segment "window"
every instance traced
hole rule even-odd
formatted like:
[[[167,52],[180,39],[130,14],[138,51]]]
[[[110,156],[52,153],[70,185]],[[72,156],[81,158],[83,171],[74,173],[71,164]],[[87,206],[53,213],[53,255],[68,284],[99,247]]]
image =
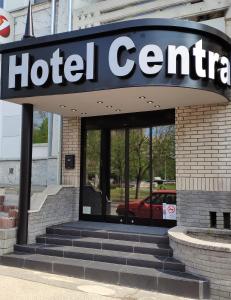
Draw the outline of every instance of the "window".
[[[9,168],[9,175],[10,175],[14,174],[14,168]]]
[[[34,4],[38,4],[41,3],[49,1],[47,0],[34,0]]]
[[[3,8],[4,6],[4,9],[10,12],[13,11],[22,9],[26,7],[28,7],[28,0],[10,0],[4,1],[6,0],[0,0],[0,7]],[[45,3],[49,1],[50,0],[33,0],[31,1],[32,5],[34,4]]]
[[[176,203],[176,195],[172,194],[166,194],[165,201],[166,204],[171,204],[175,205]]]
[[[153,196],[152,194],[152,199],[151,204],[162,204],[164,202],[165,194],[154,194]]]
[[[176,195],[174,194],[153,194],[151,204],[160,204],[164,203],[169,204],[174,204],[175,206],[176,202]],[[150,204],[150,198],[147,198],[145,201],[146,204]]]

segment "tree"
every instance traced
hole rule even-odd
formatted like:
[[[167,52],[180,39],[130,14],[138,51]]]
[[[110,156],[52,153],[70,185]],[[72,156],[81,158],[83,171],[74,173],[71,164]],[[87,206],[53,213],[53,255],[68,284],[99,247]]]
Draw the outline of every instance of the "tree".
[[[135,198],[139,198],[139,196],[141,181],[146,179],[147,180],[149,176],[148,175],[148,171],[150,166],[149,151],[149,130],[142,128],[138,129],[134,129],[130,130],[130,149],[129,153],[130,157],[129,161],[130,169],[130,180],[134,178],[136,183],[135,188]]]
[[[100,148],[101,134],[100,130],[88,130],[87,133],[86,155],[86,174],[87,178],[86,179],[88,183],[89,179],[94,185],[97,188],[99,188],[100,165]]]
[[[153,139],[153,175],[157,177],[157,176],[165,179],[169,179],[174,180],[175,178],[175,128],[172,124],[167,126],[162,126],[156,127],[152,129]]]
[[[48,141],[48,119],[49,118],[45,117],[40,125],[36,128],[34,128],[33,133],[33,143],[37,144],[38,143],[47,143]]]
[[[121,130],[115,130],[111,131],[111,167],[110,171],[111,175],[110,176],[113,180],[116,186],[120,188],[119,191],[119,199],[123,199],[124,195],[124,191],[123,186],[124,182],[125,162],[125,132]]]

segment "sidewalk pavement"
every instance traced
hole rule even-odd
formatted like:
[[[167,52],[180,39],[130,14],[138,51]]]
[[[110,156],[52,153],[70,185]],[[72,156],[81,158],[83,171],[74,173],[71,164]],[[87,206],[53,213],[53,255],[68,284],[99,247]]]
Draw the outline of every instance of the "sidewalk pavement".
[[[16,268],[3,266],[0,265],[0,299],[3,300],[110,300],[108,299],[117,300],[117,299],[132,300],[186,300],[186,298],[177,297],[168,295],[150,292],[137,289],[118,286],[90,281],[69,277],[52,274],[30,270]]]

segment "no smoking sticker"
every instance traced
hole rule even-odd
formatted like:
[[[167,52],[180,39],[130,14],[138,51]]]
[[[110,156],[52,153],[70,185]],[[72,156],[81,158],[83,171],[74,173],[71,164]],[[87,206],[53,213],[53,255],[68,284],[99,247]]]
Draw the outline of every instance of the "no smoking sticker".
[[[176,205],[169,204],[163,203],[163,219],[170,220],[176,220]]]

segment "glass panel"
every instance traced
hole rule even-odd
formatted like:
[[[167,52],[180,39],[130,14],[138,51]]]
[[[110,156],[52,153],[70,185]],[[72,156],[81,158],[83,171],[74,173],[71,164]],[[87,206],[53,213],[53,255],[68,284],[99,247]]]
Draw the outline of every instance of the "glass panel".
[[[85,183],[83,189],[83,204],[82,213],[92,215],[102,215],[102,194],[100,188],[100,162],[101,140],[101,130],[88,130],[86,138],[86,170]]]
[[[175,125],[169,125],[167,126],[161,126],[152,128],[152,136],[153,166],[153,192],[151,204],[152,208],[152,219],[157,219],[176,220],[176,191],[175,160]]]
[[[149,154],[150,150],[150,128],[140,128],[138,129],[131,129],[129,139],[129,207],[128,216],[132,217],[133,216],[137,218],[150,218],[151,213],[150,208],[150,198],[149,200],[150,192],[150,178],[149,180],[150,156]]]
[[[107,202],[107,207],[110,203],[110,209],[107,209],[107,214],[114,216],[124,216],[125,212],[125,130],[111,130],[111,155],[110,178],[110,201]]]

